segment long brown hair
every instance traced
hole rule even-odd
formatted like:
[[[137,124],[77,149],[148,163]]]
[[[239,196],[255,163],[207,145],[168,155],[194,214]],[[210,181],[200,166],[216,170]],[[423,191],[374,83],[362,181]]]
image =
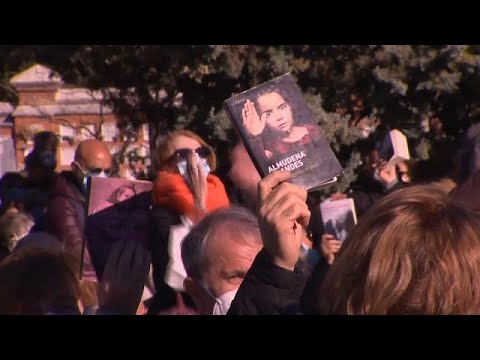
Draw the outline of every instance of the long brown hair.
[[[25,248],[11,254],[0,264],[0,310],[0,314],[4,315],[27,314],[43,314],[56,307],[68,305],[76,308],[80,292],[79,284],[70,259],[64,252],[34,248]]]
[[[210,154],[207,160],[212,172],[216,169],[216,157],[214,152],[210,146],[198,135],[191,131],[187,130],[175,130],[166,136],[159,144],[156,151],[156,162],[155,166],[157,171],[165,167],[169,159],[174,153],[173,142],[176,137],[180,136],[184,136],[195,140],[199,142],[201,146],[204,146],[210,149]]]
[[[422,185],[399,190],[383,198],[366,213],[343,246],[323,285],[320,308],[322,313],[337,314],[465,314],[480,313],[480,219],[474,214],[453,202],[442,188],[432,185]]]

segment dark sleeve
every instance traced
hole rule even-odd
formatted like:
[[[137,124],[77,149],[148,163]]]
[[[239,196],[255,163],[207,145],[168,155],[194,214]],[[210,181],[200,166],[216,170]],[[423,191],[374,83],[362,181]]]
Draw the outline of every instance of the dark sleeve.
[[[172,215],[165,208],[156,206],[152,209],[150,215],[151,233],[150,246],[152,265],[154,285],[157,291],[165,285],[163,280],[169,260],[168,247],[168,243],[170,232],[170,228],[173,222]]]
[[[48,232],[56,236],[64,245],[66,250],[71,252],[75,255],[80,256],[83,243],[83,230],[74,205],[73,204],[71,199],[61,196],[55,196],[50,199],[47,210],[47,228]]]
[[[348,197],[353,199],[354,201],[355,207],[357,214],[358,217],[362,216],[373,204],[376,199],[375,199],[366,192],[357,190],[352,190],[348,195]],[[381,194],[375,197],[380,199]]]
[[[242,283],[228,312],[228,315],[265,315],[288,314],[299,314],[299,303],[300,298],[305,282],[303,274],[296,269],[293,271],[286,270],[273,264],[264,250],[261,250],[255,259],[245,278]]]
[[[309,278],[306,283],[303,293],[302,293],[300,302],[302,310],[302,313],[309,315],[316,314],[320,314],[318,307],[321,296],[320,291],[321,287],[330,267],[326,260],[322,256],[319,262],[312,272]]]
[[[390,194],[395,191],[398,190],[408,187],[408,184],[404,183],[400,181],[398,181],[394,186],[385,192],[386,195]]]

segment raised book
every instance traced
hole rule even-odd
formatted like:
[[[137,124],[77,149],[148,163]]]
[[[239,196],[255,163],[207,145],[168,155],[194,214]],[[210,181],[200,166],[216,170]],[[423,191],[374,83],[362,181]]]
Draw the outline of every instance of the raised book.
[[[114,243],[121,241],[132,241],[139,242],[148,248],[149,238],[149,216],[152,182],[114,178],[89,177],[88,179],[84,245],[81,274],[82,278],[93,281],[101,280],[106,262]],[[83,263],[88,255],[95,270],[86,269]]]
[[[407,137],[400,131],[396,129],[389,131],[377,145],[377,149],[379,153],[380,158],[388,162],[389,164],[394,165],[401,161],[409,160],[410,158]]]
[[[343,173],[343,169],[330,146],[324,137],[322,131],[308,106],[301,92],[291,75],[287,73],[250,89],[225,100],[224,105],[227,113],[234,126],[242,138],[246,148],[261,177],[278,170],[290,171],[292,175],[290,182],[296,184],[309,191],[321,188],[336,181],[337,176]]]
[[[353,199],[347,198],[348,199],[336,200],[326,200],[319,205],[324,226],[324,233],[332,235],[338,240],[344,242],[356,224],[357,222],[357,218]]]

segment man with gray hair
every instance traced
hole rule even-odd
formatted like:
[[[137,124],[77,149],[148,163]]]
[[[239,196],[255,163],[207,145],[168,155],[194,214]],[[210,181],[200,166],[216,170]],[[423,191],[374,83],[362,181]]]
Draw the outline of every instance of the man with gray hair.
[[[237,206],[217,210],[208,215],[192,229],[182,242],[182,259],[187,275],[184,283],[186,292],[190,295],[199,313],[203,315],[226,315],[238,289],[256,256],[263,246],[257,218],[247,209]]]
[[[9,253],[13,251],[19,241],[24,237],[29,234],[30,231],[35,224],[33,218],[30,214],[21,211],[4,214],[4,215],[0,217],[0,246],[4,248],[8,249]]]

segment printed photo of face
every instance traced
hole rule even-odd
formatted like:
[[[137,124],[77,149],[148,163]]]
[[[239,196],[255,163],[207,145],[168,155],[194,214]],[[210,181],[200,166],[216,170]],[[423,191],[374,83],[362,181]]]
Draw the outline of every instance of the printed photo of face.
[[[135,194],[134,190],[130,188],[126,188],[123,192],[120,193],[118,197],[118,201],[121,202],[129,199],[134,196],[135,196]]]
[[[265,94],[257,98],[257,102],[259,109],[259,114],[261,118],[265,117],[266,124],[272,131],[283,133],[288,133],[292,129],[294,120],[291,108],[282,96],[276,92]]]

